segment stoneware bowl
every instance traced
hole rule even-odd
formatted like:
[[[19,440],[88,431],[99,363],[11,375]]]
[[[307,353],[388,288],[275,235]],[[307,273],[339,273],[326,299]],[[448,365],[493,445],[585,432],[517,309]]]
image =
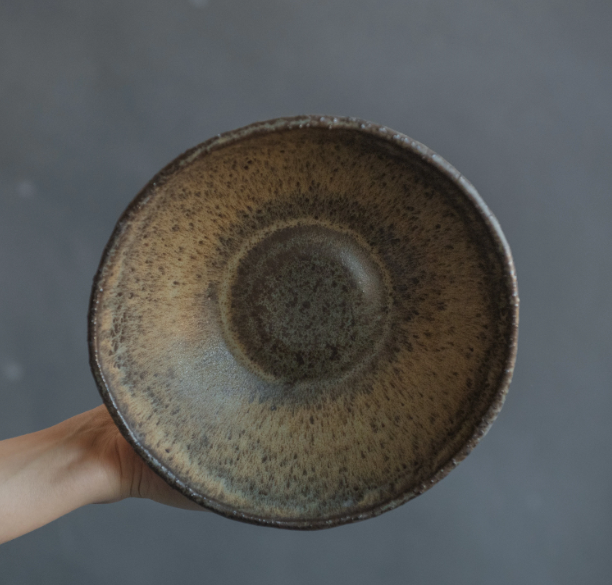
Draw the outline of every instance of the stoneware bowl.
[[[372,517],[397,506],[425,491],[457,465],[484,435],[501,408],[512,375],[517,342],[518,302],[515,274],[509,248],[497,222],[472,186],[449,164],[420,143],[384,127],[354,119],[307,116],[259,123],[216,137],[186,152],[155,176],[123,213],[105,250],[94,284],[89,315],[90,363],[102,397],[122,433],[142,457],[168,483],[202,506],[231,518],[276,527],[306,529],[323,528]]]

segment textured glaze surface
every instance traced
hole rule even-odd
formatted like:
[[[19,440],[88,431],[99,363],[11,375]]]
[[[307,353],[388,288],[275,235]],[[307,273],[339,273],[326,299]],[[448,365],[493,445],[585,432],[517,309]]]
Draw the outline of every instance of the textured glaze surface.
[[[156,470],[195,500],[219,512],[245,520],[295,528],[323,527],[375,515],[422,492],[466,455],[497,414],[511,376],[516,343],[517,302],[512,263],[501,232],[469,184],[444,161],[417,143],[382,129],[347,120],[325,124],[307,118],[256,125],[205,143],[171,164],[146,187],[122,217],[105,253],[92,297],[90,329],[93,368],[104,397],[125,435]]]
[[[230,263],[221,305],[226,338],[235,355],[241,355],[263,378],[283,384],[283,393],[287,393],[286,385],[295,386],[298,395],[303,394],[304,382],[328,382],[335,385],[341,376],[354,370],[374,356],[388,327],[387,319],[391,303],[389,287],[385,287],[384,271],[363,248],[348,234],[303,221],[307,225],[295,225],[277,229],[258,243],[247,245],[248,252],[237,261]]]

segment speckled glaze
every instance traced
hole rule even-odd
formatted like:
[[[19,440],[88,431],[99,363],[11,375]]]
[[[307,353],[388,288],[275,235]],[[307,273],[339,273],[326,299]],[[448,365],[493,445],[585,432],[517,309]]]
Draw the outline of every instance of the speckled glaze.
[[[214,138],[182,155],[158,174],[133,201],[119,221],[105,251],[94,283],[89,318],[91,367],[104,400],[123,434],[153,469],[195,502],[231,518],[272,526],[305,529],[324,528],[371,517],[398,506],[429,488],[464,458],[485,433],[501,407],[511,379],[516,351],[518,311],[516,280],[509,248],[497,223],[472,186],[445,161],[420,144],[394,131],[355,119],[306,116],[260,123]]]

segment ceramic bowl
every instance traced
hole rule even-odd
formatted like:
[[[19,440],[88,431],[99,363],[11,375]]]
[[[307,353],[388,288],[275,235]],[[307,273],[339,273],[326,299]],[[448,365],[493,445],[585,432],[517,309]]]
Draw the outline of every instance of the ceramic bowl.
[[[124,211],[106,248],[94,283],[89,316],[91,367],[104,401],[121,431],[146,462],[171,485],[202,506],[235,519],[276,527],[306,529],[323,528],[376,516],[422,493],[454,468],[485,434],[501,407],[511,379],[516,352],[518,313],[516,279],[510,251],[499,225],[469,182],[443,159],[418,142],[384,127],[351,118],[307,116],[261,122],[214,138],[186,152],[159,172]]]

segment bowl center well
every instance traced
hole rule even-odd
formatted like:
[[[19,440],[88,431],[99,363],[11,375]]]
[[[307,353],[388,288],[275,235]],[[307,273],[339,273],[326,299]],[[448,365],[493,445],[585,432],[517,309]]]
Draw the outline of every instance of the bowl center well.
[[[373,352],[385,329],[389,302],[382,269],[369,252],[351,236],[326,226],[314,224],[279,228],[243,250],[229,266],[224,286],[225,298],[222,307],[226,338],[230,346],[251,368],[264,377],[282,382],[319,381],[338,378],[357,366]]]

